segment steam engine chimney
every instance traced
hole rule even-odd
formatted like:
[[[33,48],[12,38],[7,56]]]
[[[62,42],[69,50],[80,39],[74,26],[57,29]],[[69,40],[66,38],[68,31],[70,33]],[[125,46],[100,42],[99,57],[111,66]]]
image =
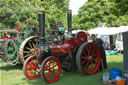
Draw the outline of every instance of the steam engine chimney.
[[[45,44],[45,12],[44,11],[40,11],[38,12],[39,16],[39,34],[40,40],[40,44]]]
[[[68,28],[68,32],[71,32],[72,30],[72,10],[67,10],[67,16]]]

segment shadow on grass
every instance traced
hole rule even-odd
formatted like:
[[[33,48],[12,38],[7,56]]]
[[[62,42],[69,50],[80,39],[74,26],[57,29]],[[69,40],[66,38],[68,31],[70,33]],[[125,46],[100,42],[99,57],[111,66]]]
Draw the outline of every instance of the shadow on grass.
[[[7,64],[1,57],[0,60],[0,70],[6,70],[7,71],[17,69],[22,70],[23,66],[22,64],[13,65]],[[2,57],[3,57],[3,56],[2,55]]]
[[[49,85],[47,84],[52,85],[76,85],[72,82],[76,81],[79,81],[79,79],[77,80],[77,77],[85,78],[80,76],[80,72],[78,70],[70,72],[66,72],[62,70],[61,74],[59,78],[56,82],[52,83],[48,83],[40,77],[36,79],[32,80],[27,79],[25,80],[29,83],[27,84],[34,85]]]
[[[6,70],[7,71],[17,69],[22,70],[23,66],[24,65],[21,64],[17,65],[2,65],[0,68],[0,70]]]

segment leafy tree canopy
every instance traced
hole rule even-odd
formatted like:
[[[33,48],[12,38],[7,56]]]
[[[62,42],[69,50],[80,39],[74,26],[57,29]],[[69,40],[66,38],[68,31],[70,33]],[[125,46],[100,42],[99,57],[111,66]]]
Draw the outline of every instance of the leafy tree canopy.
[[[113,27],[113,26],[117,27],[123,25],[128,25],[128,10],[127,12],[128,6],[128,0],[87,0],[89,1],[85,3],[79,10],[78,15],[74,16],[73,22],[77,23],[78,24],[73,24],[73,28],[78,29],[82,29],[87,30],[95,27],[100,23],[106,23],[106,26],[109,27]]]
[[[40,11],[44,10],[46,13],[46,25],[47,29],[49,29],[53,27],[58,21],[60,21],[64,22],[63,19],[63,18],[65,15],[65,11],[68,7],[68,4],[69,0],[0,0],[0,29],[11,29],[9,28],[13,29],[18,25],[25,21],[31,21],[37,23],[38,23],[38,16],[37,12]]]

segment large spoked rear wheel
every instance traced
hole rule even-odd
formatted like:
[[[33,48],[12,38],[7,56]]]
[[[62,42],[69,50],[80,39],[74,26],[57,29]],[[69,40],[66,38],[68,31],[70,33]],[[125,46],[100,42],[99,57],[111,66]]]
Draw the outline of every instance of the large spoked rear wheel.
[[[14,40],[7,40],[6,45],[5,43],[5,48],[4,48],[6,59],[9,65],[10,64],[16,65],[18,63],[19,59],[18,50],[16,44]]]
[[[29,79],[35,79],[39,77],[40,77],[40,68],[37,62],[36,57],[32,56],[30,57],[28,57],[25,62],[23,67],[24,75]]]
[[[19,51],[20,59],[23,65],[25,61],[29,56],[33,56],[35,53],[36,46],[37,46],[39,42],[38,41],[39,39],[38,38],[40,37],[36,36],[32,36],[30,37],[25,39],[20,46]]]
[[[42,80],[43,78],[46,82],[51,83],[56,81],[56,79],[57,81],[61,73],[61,64],[60,63],[55,57],[51,56],[49,57],[43,60],[45,61],[42,62],[41,69],[41,74]]]
[[[85,43],[79,48],[77,53],[76,62],[78,69],[81,73],[91,74],[95,74],[93,73],[97,72],[98,69],[101,63],[101,54],[99,49],[97,45],[91,42],[86,42],[88,43]]]

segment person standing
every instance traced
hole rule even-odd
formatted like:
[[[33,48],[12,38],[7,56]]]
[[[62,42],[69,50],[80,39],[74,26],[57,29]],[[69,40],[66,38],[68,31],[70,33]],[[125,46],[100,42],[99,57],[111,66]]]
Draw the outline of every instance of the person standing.
[[[104,70],[107,71],[107,64],[105,51],[104,47],[105,49],[105,45],[102,39],[98,38],[97,39],[95,34],[93,34],[91,35],[92,41],[93,43],[97,44],[98,48],[99,47],[101,54],[101,64],[99,69],[101,72],[102,68],[102,64],[103,64]]]

